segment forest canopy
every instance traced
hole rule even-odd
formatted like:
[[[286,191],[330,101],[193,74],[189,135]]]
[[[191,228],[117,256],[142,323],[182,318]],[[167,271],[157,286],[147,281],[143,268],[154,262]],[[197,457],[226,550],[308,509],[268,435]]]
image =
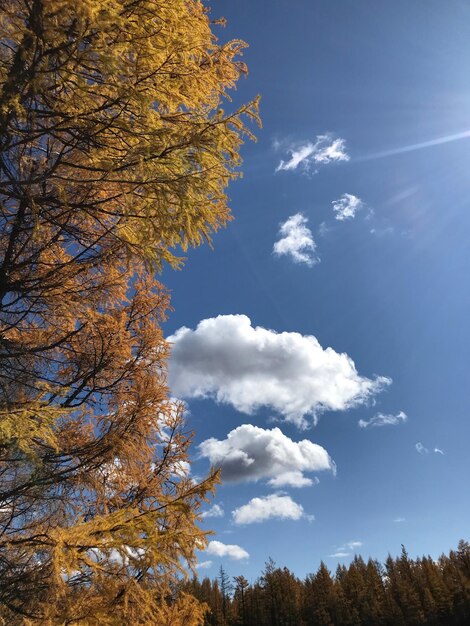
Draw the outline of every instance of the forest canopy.
[[[301,579],[286,567],[279,567],[270,558],[258,579],[250,583],[242,574],[230,580],[222,566],[216,579],[194,579],[182,587],[210,606],[205,619],[205,626],[405,626],[422,624],[437,626],[464,626],[470,622],[470,545],[462,539],[456,549],[436,560],[428,556],[412,560],[403,546],[400,556],[394,558],[389,555],[385,563],[355,555],[349,565],[338,565],[334,574],[322,562],[316,572]]]

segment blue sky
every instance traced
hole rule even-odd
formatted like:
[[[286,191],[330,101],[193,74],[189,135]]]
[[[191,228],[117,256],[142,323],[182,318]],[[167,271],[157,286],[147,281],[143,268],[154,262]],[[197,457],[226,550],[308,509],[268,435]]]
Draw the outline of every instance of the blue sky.
[[[245,55],[250,74],[240,84],[231,107],[261,93],[263,126],[256,144],[244,145],[244,178],[231,185],[229,193],[235,221],[215,237],[213,250],[206,246],[190,252],[182,272],[164,271],[163,281],[171,288],[174,310],[164,330],[174,343],[171,379],[174,393],[189,403],[188,425],[195,431],[192,474],[203,476],[211,461],[223,464],[226,479],[213,501],[217,506],[203,524],[215,531],[209,552],[201,553],[202,573],[215,576],[221,563],[228,572],[255,579],[269,556],[301,576],[316,569],[321,559],[333,570],[339,561],[347,563],[354,552],[380,559],[406,545],[411,555],[442,553],[467,536],[470,518],[469,394],[470,156],[470,7],[467,2],[432,0],[301,0],[213,1],[213,15],[229,19],[219,39],[242,38],[251,45]]]

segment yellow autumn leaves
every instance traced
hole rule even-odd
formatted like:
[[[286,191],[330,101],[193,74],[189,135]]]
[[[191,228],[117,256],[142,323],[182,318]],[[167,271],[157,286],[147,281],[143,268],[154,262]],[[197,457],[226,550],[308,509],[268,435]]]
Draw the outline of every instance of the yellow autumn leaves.
[[[238,41],[218,45],[205,7],[197,0],[100,0],[7,0],[0,5],[0,445],[0,617],[10,624],[168,624],[201,624],[203,609],[189,596],[174,597],[174,580],[206,540],[196,521],[200,505],[217,480],[216,473],[195,484],[186,471],[191,437],[184,428],[184,407],[168,398],[166,363],[169,351],[160,328],[169,306],[168,294],[153,274],[165,262],[179,267],[181,251],[207,240],[231,218],[225,193],[227,183],[238,175],[240,143],[251,134],[245,121],[259,122],[256,100],[228,115],[220,108],[245,68],[238,58],[245,44]]]

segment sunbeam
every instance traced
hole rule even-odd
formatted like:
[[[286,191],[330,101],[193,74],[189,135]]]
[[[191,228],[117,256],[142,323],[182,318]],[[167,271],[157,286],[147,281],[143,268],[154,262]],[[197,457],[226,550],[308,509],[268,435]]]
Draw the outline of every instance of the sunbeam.
[[[373,160],[410,152],[448,143],[468,138],[470,137],[470,130],[437,138],[427,141],[413,144],[389,150],[387,150],[356,158],[355,161],[364,161]]]

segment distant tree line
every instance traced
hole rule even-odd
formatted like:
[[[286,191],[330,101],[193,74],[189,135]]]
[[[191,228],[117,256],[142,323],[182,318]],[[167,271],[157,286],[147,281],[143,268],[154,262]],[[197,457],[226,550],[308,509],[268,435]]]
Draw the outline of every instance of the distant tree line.
[[[430,557],[411,559],[404,548],[398,558],[388,557],[384,564],[370,558],[367,562],[360,556],[355,556],[349,567],[338,565],[334,576],[322,561],[317,572],[301,580],[285,567],[280,569],[270,558],[257,581],[250,584],[244,576],[237,576],[231,581],[222,567],[216,580],[205,577],[201,580],[196,577],[184,584],[184,589],[209,607],[204,626],[394,626],[419,624],[454,626],[470,625],[470,543],[461,540],[456,550],[435,560]]]

